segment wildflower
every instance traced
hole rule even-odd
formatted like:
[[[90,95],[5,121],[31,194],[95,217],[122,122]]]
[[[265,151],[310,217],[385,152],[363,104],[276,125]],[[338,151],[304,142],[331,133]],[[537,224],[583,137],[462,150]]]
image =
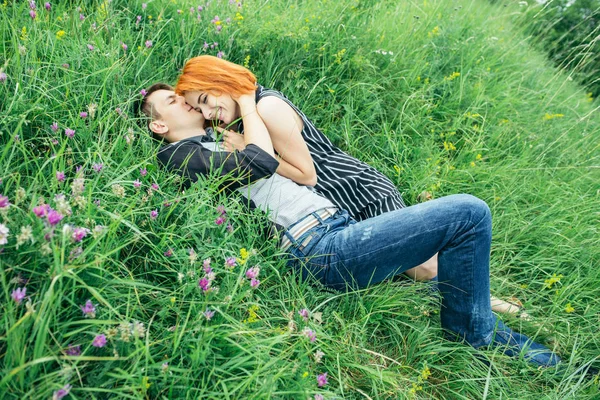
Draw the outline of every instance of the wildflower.
[[[576,310],[571,306],[571,303],[567,303],[566,307],[565,308],[565,312],[568,313],[572,313]]]
[[[91,300],[87,300],[85,304],[80,306],[80,307],[82,311],[85,316],[91,318],[95,318],[96,314],[96,309],[94,305]]]
[[[460,74],[459,72],[453,72],[452,74],[447,77],[444,77],[444,80],[448,80],[449,81],[453,80],[461,75]]]
[[[320,363],[324,354],[321,350],[317,350],[314,354],[314,358],[316,363]]]
[[[218,57],[216,58],[223,58],[224,54],[222,51],[219,51],[216,56]]]
[[[75,179],[74,179],[72,183],[71,184],[71,188],[73,196],[77,196],[83,194],[83,193],[85,189],[85,182],[84,178],[79,177]]]
[[[250,284],[253,289],[257,288],[259,286],[260,282],[261,281],[255,278],[252,278]]]
[[[181,9],[177,9],[177,14],[182,14],[183,11]]]
[[[44,6],[47,11],[50,11],[51,10],[51,6],[50,2],[46,2]]]
[[[232,224],[228,222],[227,227],[226,225],[226,230],[230,233],[234,232],[233,231],[233,227]]]
[[[99,236],[107,229],[106,226],[100,225],[96,225],[93,230],[92,234],[94,238],[98,237]]]
[[[75,130],[69,129],[71,128],[66,128],[65,131],[65,135],[70,138],[73,138],[75,134]]]
[[[317,377],[317,381],[318,387],[322,387],[326,385],[327,385],[328,381],[327,380],[327,373],[322,373],[324,374],[319,374]]]
[[[172,249],[168,249],[168,250],[164,252],[164,256],[169,257],[171,257],[173,254]]]
[[[208,291],[210,287],[211,283],[211,281],[205,277],[204,277],[199,280],[198,285],[204,292]]]
[[[555,283],[559,283],[561,278],[563,278],[563,276],[564,275],[560,274],[558,276],[554,273],[553,273],[551,278],[547,279],[544,281],[544,285],[547,289],[551,289],[552,287]]]
[[[155,209],[150,212],[150,216],[152,219],[156,219],[158,215],[158,211]]]
[[[260,267],[258,266],[256,266],[251,268],[246,271],[246,277],[249,279],[253,279],[257,277],[260,271]]]
[[[424,381],[428,379],[431,374],[431,372],[429,368],[425,362],[425,364],[423,370],[422,369],[420,378]]]
[[[93,340],[92,345],[95,347],[101,348],[105,346],[107,342],[106,336],[103,334],[99,334],[101,335],[97,335]]]
[[[43,204],[39,206],[33,208],[33,211],[37,217],[41,217],[46,216],[50,209],[50,206],[46,204]]]
[[[226,211],[224,206],[223,205],[219,205],[217,208],[217,213],[218,211],[220,215],[222,215],[226,214]]]
[[[67,63],[63,63],[61,66],[66,69],[67,69],[71,66]]]
[[[136,25],[140,23],[142,19],[142,18],[139,14],[136,18]]]
[[[26,192],[24,188],[20,187],[18,187],[16,191],[15,199],[15,203],[19,203],[23,200],[24,200],[26,196]]]
[[[216,32],[219,33],[222,29],[222,25],[217,25],[216,28]],[[221,58],[220,56],[219,58]]]
[[[229,267],[233,268],[236,264],[236,258],[234,257],[228,257],[225,262],[225,267]]]
[[[142,3],[142,8],[144,11],[147,7],[147,3]]]
[[[128,46],[125,43],[121,42],[120,44],[124,51],[127,51],[128,50]],[[117,109],[120,111],[120,110],[118,107]],[[118,112],[119,114],[121,113],[119,112]]]
[[[88,113],[84,111],[80,112],[80,116],[83,120],[84,119],[88,117]]]
[[[0,195],[0,209],[6,208],[10,206],[10,204],[9,200],[7,196],[4,196]]]
[[[93,51],[95,49],[93,45],[89,44],[87,44],[87,48],[91,51]]]
[[[303,318],[305,322],[308,322],[309,316],[309,311],[305,308],[299,311],[298,310],[298,314]]]
[[[21,228],[21,232],[17,237],[17,248],[21,245],[27,241],[31,240],[32,244],[34,241],[32,233],[32,229],[31,226],[22,226]]]
[[[140,94],[144,97],[147,95],[147,91],[145,89],[141,89],[143,90],[140,90]]]
[[[159,190],[159,185],[155,183],[152,183],[151,188],[153,190]]]
[[[316,339],[316,334],[314,331],[307,327],[305,327],[302,332],[302,334],[306,336],[311,342],[314,342]]]
[[[209,44],[205,41],[203,47],[204,51],[205,50],[209,48]]]
[[[206,319],[210,321],[214,315],[215,313],[215,311],[213,310],[207,309],[203,314]]]
[[[7,77],[6,73],[5,73],[1,71],[0,72],[0,82],[4,83],[7,79]]]
[[[92,202],[98,207],[100,206],[100,201],[101,200],[97,199]]]
[[[153,44],[151,40],[147,40],[145,43],[145,47],[147,48],[151,48]]]
[[[145,168],[140,168],[140,172],[141,176],[146,176],[147,174],[147,169]]]
[[[322,395],[320,394],[315,394],[314,399],[315,400],[322,400],[324,399]]]
[[[34,19],[35,21],[36,16],[36,12],[34,10],[30,10],[29,14],[33,21]]]
[[[79,345],[74,346],[70,345],[69,344],[67,348],[64,352],[65,355],[72,356],[77,356],[81,355],[81,346]]]
[[[217,225],[222,225],[225,221],[225,220],[222,216],[218,216],[220,217],[216,218],[215,223]]]
[[[64,217],[65,216],[61,214],[57,211],[52,209],[50,209],[47,214],[47,220],[49,224],[53,226],[59,223]]]
[[[122,115],[122,109],[120,107],[116,107],[118,108],[115,108],[115,112],[119,115]]]
[[[94,165],[93,163],[93,168],[97,173],[101,171],[103,168],[103,164],[101,163],[95,163]]]
[[[58,131],[59,128],[57,122],[55,122],[50,126],[51,128],[51,129],[54,133]]]
[[[90,229],[84,228],[79,227],[74,229],[72,234],[72,238],[74,242],[79,242],[90,233]]]
[[[211,267],[210,268],[211,258],[206,258],[208,259],[203,260],[203,268],[207,274],[209,271],[210,273]]]
[[[69,393],[72,387],[70,384],[67,384],[60,389],[56,391],[54,391],[53,395],[52,400],[60,400],[67,396]],[[49,3],[45,3],[48,4],[49,6]]]
[[[114,195],[118,197],[123,198],[125,197],[125,188],[122,186],[118,184],[113,184],[112,187],[112,191]]]
[[[70,252],[69,257],[69,261],[72,261],[80,256],[83,252],[83,251],[82,247],[77,247]]]
[[[14,301],[18,304],[20,304],[23,299],[25,298],[26,294],[26,287],[22,287],[24,288],[18,288],[12,291],[11,296]],[[0,227],[2,226],[0,223]]]
[[[133,185],[135,188],[139,188],[141,185],[141,181],[138,180],[140,179],[136,179],[133,183]]]
[[[544,120],[548,120],[556,118],[560,118],[564,117],[564,114],[552,114],[546,113],[544,117],[543,118]]]

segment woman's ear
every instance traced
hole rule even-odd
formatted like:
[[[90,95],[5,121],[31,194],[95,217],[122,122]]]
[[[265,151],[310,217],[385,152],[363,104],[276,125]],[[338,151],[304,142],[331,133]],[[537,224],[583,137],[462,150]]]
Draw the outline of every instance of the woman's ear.
[[[167,133],[168,131],[168,127],[163,121],[159,120],[155,120],[151,122],[150,121],[149,127],[152,132],[163,135]]]

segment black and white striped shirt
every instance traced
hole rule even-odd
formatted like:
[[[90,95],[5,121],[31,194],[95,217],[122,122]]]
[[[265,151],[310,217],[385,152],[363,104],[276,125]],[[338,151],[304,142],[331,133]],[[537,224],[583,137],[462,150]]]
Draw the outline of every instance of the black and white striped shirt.
[[[361,220],[379,215],[383,213],[406,207],[400,194],[392,182],[379,171],[363,162],[347,154],[333,144],[287,97],[280,92],[272,89],[268,89],[258,85],[256,93],[257,104],[262,98],[269,96],[275,96],[283,100],[294,109],[301,118],[303,122],[302,136],[307,144],[315,166],[318,181],[315,189],[325,197],[329,199],[338,207],[347,210],[355,220]]]

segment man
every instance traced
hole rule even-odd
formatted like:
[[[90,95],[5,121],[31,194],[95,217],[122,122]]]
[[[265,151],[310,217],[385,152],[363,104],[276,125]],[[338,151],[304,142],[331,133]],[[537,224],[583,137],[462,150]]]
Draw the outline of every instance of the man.
[[[278,166],[269,134],[262,120],[252,93],[234,99],[240,108],[244,126],[245,150],[224,153],[202,127],[203,117],[165,84],[155,84],[149,90],[139,105],[144,114],[150,118],[148,126],[152,133],[170,143],[158,152],[158,160],[168,168],[176,171],[190,181],[196,181],[199,175],[219,174],[222,188],[236,190],[249,199],[260,209],[268,213],[269,219],[282,228],[281,248],[289,254],[289,265],[301,271],[303,277],[313,276],[327,286],[341,290],[347,287],[363,288],[392,277],[423,262],[439,251],[439,280],[442,286],[442,308],[440,314],[442,326],[454,338],[460,338],[476,348],[490,345],[501,346],[506,354],[513,356],[523,354],[525,359],[536,366],[555,366],[561,359],[548,349],[525,336],[514,332],[492,314],[489,287],[489,257],[491,241],[491,213],[486,203],[470,195],[453,195],[387,213],[359,222],[353,221],[345,210],[339,210],[330,201],[311,190],[275,173]]]

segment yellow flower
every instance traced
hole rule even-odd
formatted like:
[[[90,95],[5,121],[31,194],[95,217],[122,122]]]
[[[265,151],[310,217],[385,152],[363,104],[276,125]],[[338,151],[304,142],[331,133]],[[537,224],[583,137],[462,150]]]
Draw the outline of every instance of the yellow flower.
[[[476,165],[474,161],[471,161],[470,164],[471,167],[475,167],[475,165]]]
[[[552,114],[546,113],[543,118],[545,120],[549,120],[551,119],[564,117],[564,114]]]
[[[403,169],[404,168],[401,168],[396,165],[394,165],[394,168],[397,173],[400,174]]]
[[[64,30],[60,30],[56,32],[56,38],[58,39],[62,39],[63,37],[66,33]]]
[[[171,297],[170,300],[171,304],[173,305],[176,301],[176,297]]]
[[[21,31],[21,34],[20,39],[23,41],[27,41],[28,37],[27,32],[27,28],[24,26]]]
[[[451,142],[444,141],[444,149],[448,151],[452,151],[456,150],[456,149],[455,145]]]
[[[546,288],[551,289],[554,284],[560,282],[560,280],[563,276],[564,275],[560,274],[557,276],[554,272],[552,276],[552,277],[544,281],[545,285]]]
[[[247,55],[244,60],[243,66],[247,68],[249,68],[250,56],[251,55]]]
[[[448,80],[449,81],[453,80],[461,75],[460,74],[459,72],[454,72],[449,76],[444,78],[444,80]]]
[[[566,307],[565,308],[565,312],[567,313],[571,313],[575,311],[575,310],[571,305],[571,303],[567,303]]]
[[[425,84],[429,84],[429,78],[425,78],[424,84],[425,82]]]
[[[236,16],[235,14],[234,20],[239,21],[243,20],[245,18],[239,13],[240,12],[236,13]]]
[[[476,159],[477,160],[481,160],[482,159],[482,155],[481,154],[477,154]]]
[[[438,36],[439,34],[439,26],[435,26],[431,32],[428,32],[428,37],[430,38],[434,36]]]
[[[423,370],[421,372],[421,379],[426,381],[431,374],[430,370],[426,364]]]
[[[150,384],[148,376],[144,376],[143,379],[143,384],[145,388],[145,389],[149,389],[151,385],[151,382]]]
[[[588,102],[592,102],[593,100],[592,92],[588,92],[587,95],[587,100]]]
[[[302,376],[304,378],[305,378],[309,376],[309,372],[307,371],[305,371]]]

